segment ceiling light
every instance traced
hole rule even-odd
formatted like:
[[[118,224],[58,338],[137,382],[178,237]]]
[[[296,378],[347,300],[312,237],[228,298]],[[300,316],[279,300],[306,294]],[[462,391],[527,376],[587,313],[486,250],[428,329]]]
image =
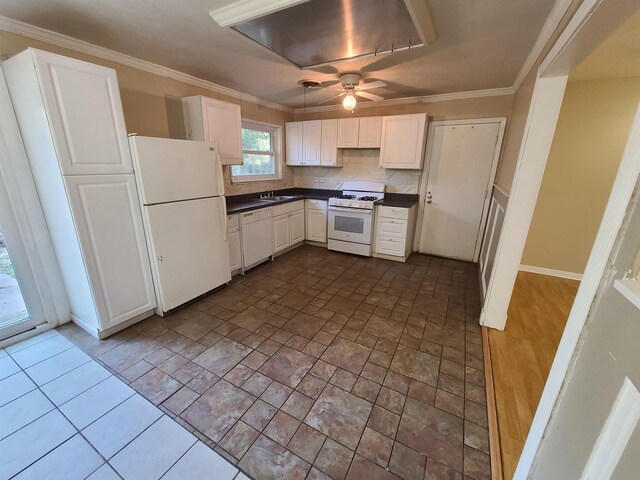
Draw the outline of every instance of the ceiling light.
[[[345,97],[343,100],[343,107],[347,110],[348,110],[352,111],[355,107],[357,103],[355,96],[353,92],[349,92]]]

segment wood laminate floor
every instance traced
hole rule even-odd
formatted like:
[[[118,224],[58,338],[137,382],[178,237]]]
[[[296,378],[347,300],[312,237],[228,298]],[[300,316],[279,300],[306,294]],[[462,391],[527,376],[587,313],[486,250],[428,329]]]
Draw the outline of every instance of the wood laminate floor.
[[[489,330],[489,338],[494,379],[498,422],[504,479],[512,478],[537,406],[579,285],[578,281],[524,272],[519,272],[509,308],[507,325],[505,331]]]

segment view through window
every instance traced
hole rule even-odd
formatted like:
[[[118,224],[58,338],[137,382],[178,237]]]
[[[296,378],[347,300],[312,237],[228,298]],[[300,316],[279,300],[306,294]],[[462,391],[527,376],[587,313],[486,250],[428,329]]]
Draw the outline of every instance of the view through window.
[[[243,165],[232,165],[232,177],[234,181],[262,180],[277,179],[280,175],[278,162],[279,138],[279,128],[274,126],[243,122],[242,134],[243,150]]]

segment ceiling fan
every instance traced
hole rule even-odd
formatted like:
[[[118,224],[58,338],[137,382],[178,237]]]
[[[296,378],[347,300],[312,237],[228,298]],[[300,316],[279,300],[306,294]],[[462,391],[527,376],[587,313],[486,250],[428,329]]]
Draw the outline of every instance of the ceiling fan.
[[[377,101],[382,100],[385,98],[365,91],[374,88],[382,88],[388,85],[382,81],[375,81],[367,83],[360,83],[361,78],[360,74],[354,73],[348,73],[340,76],[340,81],[341,87],[337,88],[343,92],[333,96],[319,103],[318,105],[322,104],[343,96],[345,97],[342,103],[345,109],[352,111],[355,107],[357,103],[356,96],[362,97],[372,101]]]

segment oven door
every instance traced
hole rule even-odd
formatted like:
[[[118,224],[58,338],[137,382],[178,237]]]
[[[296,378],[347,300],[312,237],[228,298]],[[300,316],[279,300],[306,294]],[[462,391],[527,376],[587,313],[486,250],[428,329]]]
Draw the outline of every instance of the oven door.
[[[372,210],[357,209],[338,207],[329,207],[328,212],[328,238],[332,239],[369,245],[371,243],[372,229]]]

